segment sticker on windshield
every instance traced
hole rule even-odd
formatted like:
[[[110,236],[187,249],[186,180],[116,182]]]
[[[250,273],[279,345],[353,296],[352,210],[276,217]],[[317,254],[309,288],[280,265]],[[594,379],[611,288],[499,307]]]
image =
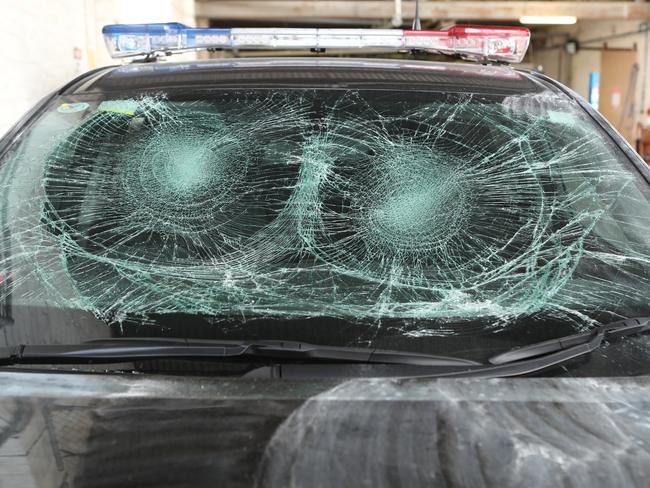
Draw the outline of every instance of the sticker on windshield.
[[[58,112],[63,113],[72,113],[79,112],[85,110],[89,107],[89,104],[84,102],[79,102],[75,103],[64,103],[60,105],[57,109]]]
[[[576,123],[576,117],[571,113],[559,111],[549,110],[548,112],[549,120],[553,123],[559,124],[572,125]]]
[[[105,101],[100,104],[97,111],[104,112],[109,112],[126,115],[134,115],[140,105],[138,101],[134,100],[111,100],[109,101]]]

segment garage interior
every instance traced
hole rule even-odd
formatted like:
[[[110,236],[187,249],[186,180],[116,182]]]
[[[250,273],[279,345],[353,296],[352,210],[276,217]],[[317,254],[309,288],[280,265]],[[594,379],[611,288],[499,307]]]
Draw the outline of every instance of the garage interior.
[[[0,133],[4,133],[36,101],[74,76],[100,66],[114,64],[104,48],[101,29],[104,24],[178,21],[187,25],[201,27],[310,27],[411,28],[416,9],[416,2],[397,0],[144,0],[60,0],[53,2],[41,0],[3,2],[0,8],[8,31],[8,47],[0,53],[4,68],[5,89],[0,94],[3,110],[0,116]],[[532,37],[527,56],[518,67],[540,71],[570,87],[600,111],[647,161],[650,157],[650,81],[648,74],[650,57],[650,2],[641,0],[573,1],[422,1],[418,4],[422,29],[444,28],[457,24],[500,25],[523,25],[531,29]],[[285,52],[189,53],[172,59],[200,57],[279,55],[293,54],[286,51]],[[395,57],[395,53],[355,52],[351,55],[371,57]],[[330,51],[326,56],[350,56],[350,52]],[[445,57],[430,55],[423,58],[441,60]],[[301,50],[298,55],[316,55]],[[50,38],[53,42],[33,42]]]
[[[0,90],[0,137],[42,98],[86,71],[122,62],[110,59],[101,34],[103,25],[121,23],[179,22],[196,27],[254,27],[411,28],[416,14],[416,2],[403,0],[3,0],[0,4],[4,33],[0,61],[4,89]],[[444,1],[421,0],[417,6],[422,29],[444,29],[457,24],[527,26],[532,32],[531,43],[523,63],[514,67],[539,71],[571,88],[603,114],[650,165],[650,0],[536,1],[509,0]],[[109,441],[101,444],[110,455],[110,420],[123,414],[105,407],[94,424],[74,400],[53,401],[49,399],[22,420],[27,426],[21,435],[6,436],[9,441],[0,444],[0,486],[69,486],[61,473],[82,458],[84,445],[77,441],[93,429]],[[630,380],[625,388],[592,381],[566,395],[556,388],[530,390],[549,397],[549,412],[562,414],[566,404],[579,409],[575,415],[567,406],[564,415],[586,420],[584,433],[593,436],[592,426],[602,424],[619,438],[634,447],[634,432],[646,433],[641,414],[632,419],[646,405],[647,393]],[[459,391],[451,388],[436,395],[438,405],[450,398],[468,418],[474,415],[491,428],[477,428],[476,439],[487,438],[483,452],[509,445],[509,439],[495,435],[498,416],[504,412],[497,402],[484,402],[478,406],[456,400]],[[233,402],[229,418],[223,407],[201,408],[194,426],[210,426],[204,432],[188,429],[188,444],[200,445],[200,433],[210,437],[213,442],[205,451],[221,449],[233,417],[237,423],[244,416]],[[406,57],[411,55],[391,52],[330,50],[323,54],[301,51],[191,52],[171,57],[169,61],[233,57],[294,55],[311,56]],[[434,426],[433,408],[422,400],[411,410],[401,400],[390,402],[398,407],[386,416],[379,402],[373,402],[374,418],[402,421],[407,429],[399,433],[401,438],[431,435],[413,420],[420,414]],[[160,425],[172,425],[176,412],[171,408],[161,415],[147,415],[140,406],[129,411],[125,429],[118,432],[119,439],[134,439],[128,430],[141,422],[143,432],[157,433]],[[339,441],[332,432],[353,438],[361,429],[347,429],[332,409],[314,438],[313,453],[326,440]],[[122,449],[125,466],[136,447],[144,460],[163,456],[181,444],[159,442]],[[634,394],[640,407],[618,408],[611,398],[622,393]],[[541,408],[518,400],[509,402],[539,422]],[[582,445],[569,443],[560,460],[566,463],[585,452]],[[555,424],[549,424],[548,437],[554,442],[561,437],[569,439],[574,430],[559,431]],[[612,449],[613,455],[603,460],[603,471],[613,466],[628,449]],[[188,381],[182,378],[162,406],[173,405],[169,399],[182,394]],[[356,400],[339,416],[351,418],[363,409]],[[462,62],[444,56],[417,54],[417,58],[449,62]],[[11,413],[0,408],[0,435]],[[45,458],[55,467],[28,464],[30,459]],[[506,398],[522,398],[522,388],[506,391]],[[82,400],[95,408],[99,400],[90,396]],[[312,400],[304,404],[315,410],[323,406]],[[274,399],[269,410],[277,417],[276,409],[280,402]],[[96,459],[105,460],[103,449],[95,449]],[[124,394],[117,391],[107,394],[110,400]],[[219,395],[213,389],[206,389],[205,395]],[[44,313],[33,322],[50,319]],[[221,415],[222,421],[210,424],[210,420]],[[400,449],[379,452],[411,453]],[[331,430],[331,425],[343,425],[342,430]],[[527,417],[508,414],[517,421]],[[297,441],[286,445],[303,448]],[[488,390],[477,389],[477,396]],[[603,449],[611,449],[608,441]]]

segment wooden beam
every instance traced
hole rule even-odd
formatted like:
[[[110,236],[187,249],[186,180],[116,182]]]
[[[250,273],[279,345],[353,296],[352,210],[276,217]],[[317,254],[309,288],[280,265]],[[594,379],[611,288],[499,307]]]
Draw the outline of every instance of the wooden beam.
[[[419,6],[423,18],[437,20],[501,20],[508,21],[517,20],[523,15],[572,15],[582,20],[650,20],[650,3],[635,1],[572,1],[427,1],[422,1]],[[334,20],[385,21],[392,17],[394,6],[392,1],[308,0],[244,0],[240,1],[220,0],[198,1],[195,6],[197,17],[225,20],[274,20],[304,22],[309,20],[328,19]],[[414,1],[403,2],[403,15],[405,19],[412,19],[414,12]]]

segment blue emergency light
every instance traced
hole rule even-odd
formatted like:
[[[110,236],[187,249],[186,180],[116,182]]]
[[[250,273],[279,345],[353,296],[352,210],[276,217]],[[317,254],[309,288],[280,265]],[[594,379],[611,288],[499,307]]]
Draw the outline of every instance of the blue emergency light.
[[[320,51],[330,48],[344,49],[377,48],[400,50],[415,50],[459,56],[463,58],[484,62],[521,62],[526,52],[530,38],[530,31],[523,27],[491,27],[459,25],[443,30],[361,29],[283,28],[192,28],[179,23],[159,23],[155,24],[118,24],[105,26],[102,31],[111,56],[115,58],[138,56],[149,56],[159,53],[170,53],[191,50],[226,49],[311,49]]]

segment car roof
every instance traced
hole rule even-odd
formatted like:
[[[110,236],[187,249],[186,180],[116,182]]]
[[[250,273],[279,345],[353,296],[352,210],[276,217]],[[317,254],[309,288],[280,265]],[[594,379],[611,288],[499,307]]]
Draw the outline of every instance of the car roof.
[[[76,94],[124,91],[141,91],[211,87],[216,88],[329,88],[371,89],[412,89],[428,91],[444,91],[448,90],[502,94],[506,95],[541,92],[550,88],[526,72],[507,66],[436,62],[398,59],[375,59],[308,57],[299,58],[277,57],[262,58],[237,58],[197,61],[175,62],[136,63],[100,69],[79,78],[64,88],[63,94]]]

